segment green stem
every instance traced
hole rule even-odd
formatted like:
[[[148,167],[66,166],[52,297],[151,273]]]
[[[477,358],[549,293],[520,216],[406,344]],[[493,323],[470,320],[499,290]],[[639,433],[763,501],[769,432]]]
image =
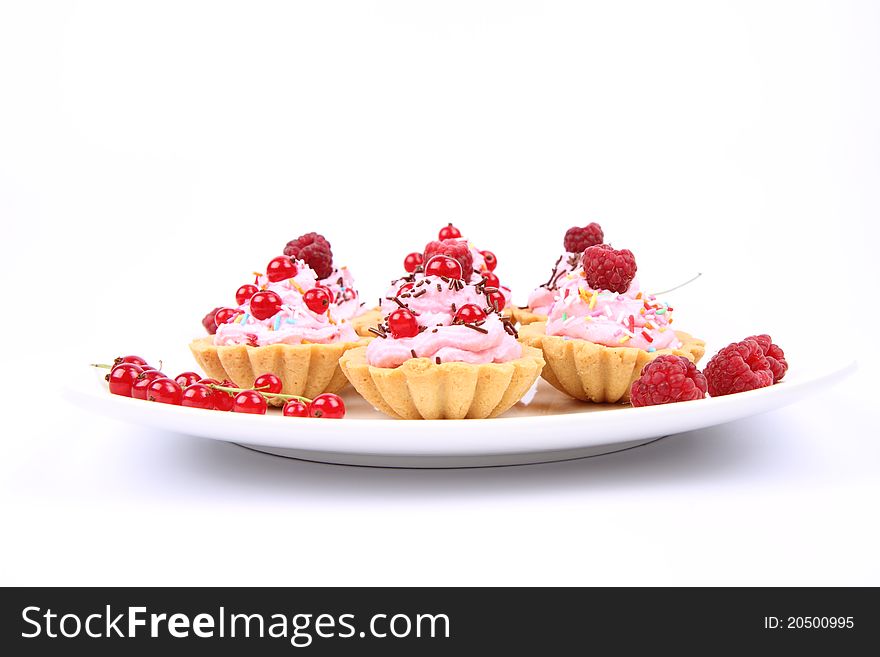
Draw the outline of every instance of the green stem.
[[[210,388],[224,392],[231,393],[236,393],[253,390],[267,398],[275,398],[285,400],[297,399],[305,403],[309,403],[313,401],[308,398],[301,396],[287,394],[263,392],[259,390],[251,389],[246,389],[224,386],[216,384],[207,384]]]
[[[107,369],[111,369],[115,366],[112,365],[106,364],[90,364],[91,367]]]

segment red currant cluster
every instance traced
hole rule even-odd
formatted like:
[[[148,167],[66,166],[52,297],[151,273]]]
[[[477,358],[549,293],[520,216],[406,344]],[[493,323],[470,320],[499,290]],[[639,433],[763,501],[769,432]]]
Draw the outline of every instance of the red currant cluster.
[[[282,309],[282,299],[276,292],[269,290],[262,290],[254,284],[243,284],[236,292],[235,297],[238,307],[249,303],[250,314],[257,320],[270,319]],[[266,276],[270,282],[280,282],[295,277],[298,272],[297,264],[287,256],[282,255],[272,259],[266,267]],[[322,314],[327,312],[333,300],[333,294],[330,289],[322,285],[317,285],[303,293],[303,302],[313,313]],[[215,334],[219,325],[233,321],[238,316],[245,313],[241,308],[218,307],[207,314],[202,321],[208,333]]]
[[[252,388],[244,390],[229,380],[219,381],[188,371],[171,378],[149,364],[139,356],[129,355],[115,359],[113,365],[97,365],[97,367],[110,367],[110,372],[105,376],[112,394],[155,402],[212,410],[254,414],[265,414],[268,409],[268,398],[285,400],[282,412],[284,416],[338,419],[345,416],[345,404],[337,394],[325,393],[311,399],[299,396],[282,394],[283,383],[276,375],[269,373],[257,377]]]
[[[438,256],[433,256],[428,253],[426,258],[427,249],[425,252],[413,252],[407,255],[404,260],[404,267],[407,273],[414,273],[420,266],[426,275],[436,275],[447,276],[451,278],[462,278],[460,265],[458,276],[452,276],[455,272],[454,267],[443,261],[436,264],[432,264]],[[439,231],[438,237],[439,243],[451,247],[447,240],[460,240],[462,236],[460,230],[450,223]],[[485,262],[485,266],[489,273],[495,270],[497,263],[496,254],[484,249],[481,253]],[[445,254],[455,261],[454,253]],[[459,243],[463,249],[467,249],[467,244]],[[428,246],[439,245],[435,241]],[[469,251],[466,257],[470,260]],[[494,278],[497,284],[497,277]]]

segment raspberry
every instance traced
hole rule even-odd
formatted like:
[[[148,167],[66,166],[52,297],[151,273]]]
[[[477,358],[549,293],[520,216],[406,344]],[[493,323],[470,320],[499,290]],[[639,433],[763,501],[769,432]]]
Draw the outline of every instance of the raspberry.
[[[321,235],[313,232],[308,233],[288,242],[284,250],[284,254],[294,259],[302,260],[314,270],[319,279],[325,279],[333,273],[332,254],[330,243]]]
[[[772,385],[774,378],[769,361],[764,355],[760,344],[753,339],[746,339],[740,342],[732,343],[719,351],[708,363],[703,372],[707,380],[709,394],[714,397],[756,389]]]
[[[430,258],[436,255],[445,255],[455,259],[460,263],[465,280],[469,280],[473,271],[473,257],[466,241],[457,239],[446,239],[441,241],[432,241],[427,244],[424,251],[424,262],[427,263]]]
[[[643,369],[639,378],[632,384],[630,396],[632,405],[636,407],[703,399],[707,390],[707,382],[705,376],[687,358],[673,355],[662,355],[649,362]]]
[[[585,248],[582,258],[582,262],[587,283],[592,288],[597,290],[602,289],[622,294],[626,292],[637,271],[637,267],[634,256],[628,249],[616,250],[606,243]]]
[[[202,321],[203,326],[209,334],[214,335],[217,329],[217,325],[215,319],[215,314],[224,307],[217,307],[205,315]]]
[[[594,222],[584,227],[571,227],[566,233],[564,239],[564,247],[567,252],[576,253],[583,252],[587,247],[598,245],[604,243],[604,237],[603,232],[599,224]]]
[[[284,252],[285,255],[291,256],[295,256],[298,251],[304,247],[314,243],[317,243],[323,246],[329,251],[331,251],[331,246],[324,236],[314,232],[310,232],[288,242]],[[292,252],[288,253],[288,249],[292,249]]]
[[[788,368],[788,365],[783,350],[777,345],[773,344],[770,336],[766,334],[762,334],[746,338],[756,341],[761,348],[763,354],[768,361],[773,375],[773,383],[776,383],[783,378]]]
[[[314,243],[307,246],[300,250],[298,258],[302,260],[314,270],[318,278],[322,280],[331,276],[333,272],[333,268],[332,253],[327,249],[323,248],[320,244]]]
[[[319,279],[324,279],[330,276],[333,271],[331,245],[321,234],[311,232],[288,242],[284,250],[284,254],[294,259],[302,260],[314,270]]]

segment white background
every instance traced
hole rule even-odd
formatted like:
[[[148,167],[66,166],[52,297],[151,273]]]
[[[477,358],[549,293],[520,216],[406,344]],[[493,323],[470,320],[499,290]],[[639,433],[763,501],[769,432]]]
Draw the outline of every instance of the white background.
[[[641,3],[457,2],[196,3],[0,2],[0,264],[3,283],[0,490],[0,583],[26,584],[878,584],[878,464],[876,384],[878,194],[880,183],[880,7],[870,2]],[[67,368],[132,352],[167,361],[171,370],[191,368],[186,342],[201,331],[200,318],[297,235],[315,229],[331,239],[338,262],[350,264],[365,295],[377,297],[407,251],[418,249],[449,219],[500,258],[498,272],[520,300],[547,275],[567,227],[597,219],[609,240],[636,252],[643,282],[656,290],[703,271],[703,279],[674,296],[679,324],[708,339],[710,352],[751,333],[769,331],[780,344],[810,344],[814,359],[841,350],[860,358],[861,372],[827,394],[760,417],[674,437],[628,453],[563,464],[477,471],[396,471],[335,467],[281,460],[220,443],[140,429],[81,412],[57,397]]]

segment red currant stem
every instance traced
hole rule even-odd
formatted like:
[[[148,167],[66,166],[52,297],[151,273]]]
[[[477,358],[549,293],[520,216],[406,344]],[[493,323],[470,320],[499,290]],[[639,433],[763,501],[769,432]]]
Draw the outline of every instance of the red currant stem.
[[[702,276],[702,272],[698,272],[697,274],[688,280],[673,287],[666,290],[660,292],[652,293],[654,296],[658,296],[668,294],[668,293],[679,289],[695,281]]]
[[[89,365],[92,367],[107,369],[113,369],[115,366],[115,364],[108,364],[94,363]],[[161,371],[163,366],[163,362],[161,359],[159,362],[159,366],[157,371]]]
[[[308,398],[300,396],[278,393],[271,393],[253,389],[244,389],[240,388],[223,386],[215,384],[207,384],[210,388],[224,392],[231,393],[237,393],[247,391],[255,391],[267,398],[276,398],[286,400],[296,399],[309,404],[312,400]]]

